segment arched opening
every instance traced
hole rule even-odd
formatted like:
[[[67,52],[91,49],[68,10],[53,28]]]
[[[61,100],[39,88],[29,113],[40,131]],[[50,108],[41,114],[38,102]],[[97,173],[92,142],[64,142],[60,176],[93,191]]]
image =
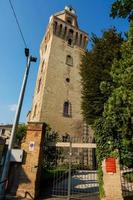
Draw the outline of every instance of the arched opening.
[[[80,34],[80,47],[82,44],[82,34]]]
[[[74,32],[73,29],[69,29],[69,32],[72,36]]]
[[[75,40],[75,44],[79,43],[78,42],[78,32],[76,32]]]
[[[69,29],[68,37],[71,38],[73,38],[73,33],[74,33],[73,29]]]
[[[72,43],[72,39],[70,37],[68,40],[68,45],[70,45],[71,47]]]

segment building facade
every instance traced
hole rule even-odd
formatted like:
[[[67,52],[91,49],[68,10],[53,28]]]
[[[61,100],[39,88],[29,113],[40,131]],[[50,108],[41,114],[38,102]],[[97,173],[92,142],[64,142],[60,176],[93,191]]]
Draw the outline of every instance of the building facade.
[[[6,145],[8,145],[11,133],[12,128],[12,124],[0,124],[0,138],[2,138],[5,142]]]
[[[32,107],[29,118],[29,122],[44,122],[50,125],[51,129],[62,135],[67,134],[74,136],[78,136],[82,134],[83,123],[83,119],[81,109],[81,87],[79,69],[80,71],[80,64],[82,55],[85,51],[87,45],[88,39],[88,35],[83,31],[79,29],[77,19],[76,13],[72,7],[67,7],[62,11],[57,13],[50,17],[49,23],[47,28],[46,33],[42,41],[40,48],[40,63],[35,89]]]

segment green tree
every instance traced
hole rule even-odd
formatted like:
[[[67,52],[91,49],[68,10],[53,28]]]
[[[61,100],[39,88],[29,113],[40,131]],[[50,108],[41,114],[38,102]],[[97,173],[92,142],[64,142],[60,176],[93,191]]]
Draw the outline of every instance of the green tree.
[[[102,37],[100,38],[93,34],[92,39],[92,50],[86,52],[82,59],[82,62],[80,70],[82,87],[82,108],[83,114],[85,121],[89,124],[94,124],[94,121],[102,115],[104,104],[107,100],[108,96],[108,93],[104,94],[101,92],[100,87],[100,83],[105,80],[108,81],[108,84],[112,82],[111,78],[110,73],[111,66],[114,58],[120,58],[120,47],[123,40],[122,39],[120,34],[118,34],[114,28],[104,31]]]
[[[123,163],[126,163],[130,165],[133,161],[133,155],[132,151],[133,143],[133,134],[132,136],[133,130],[133,21],[131,21],[130,25],[130,29],[128,37],[128,41],[123,43],[121,50],[121,54],[122,56],[120,60],[116,59],[114,61],[111,71],[111,76],[114,84],[114,88],[112,89],[111,87],[111,94],[104,108],[103,116],[105,119],[107,124],[112,124],[112,132],[116,133],[115,134],[114,137],[119,138],[121,151],[122,155]],[[103,84],[102,82],[101,87]]]
[[[19,144],[25,135],[27,130],[27,125],[25,124],[19,124],[16,130],[16,143]]]
[[[117,17],[124,18],[128,18],[129,20],[133,20],[133,0],[116,0],[112,5],[111,13],[110,16],[114,18]]]
[[[131,22],[130,30],[128,36],[128,41],[124,42],[121,48],[121,59],[115,59],[112,66],[110,74],[112,78],[112,84],[104,81],[100,85],[102,91],[106,93],[110,94],[107,101],[104,106],[104,111],[101,117],[95,120],[95,137],[97,145],[97,150],[98,172],[98,176],[100,187],[100,196],[103,197],[104,195],[103,185],[102,172],[101,166],[104,159],[110,156],[116,157],[120,156],[121,163],[128,167],[133,167],[133,153],[132,149],[133,145],[133,99],[133,45],[133,22]]]

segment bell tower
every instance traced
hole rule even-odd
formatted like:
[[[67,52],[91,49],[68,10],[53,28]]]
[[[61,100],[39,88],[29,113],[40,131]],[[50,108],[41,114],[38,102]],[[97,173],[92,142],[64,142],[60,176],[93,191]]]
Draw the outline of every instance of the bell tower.
[[[78,136],[82,133],[83,119],[81,112],[81,87],[79,69],[80,67],[81,57],[85,50],[87,45],[88,39],[88,34],[83,31],[79,29],[75,10],[70,6],[66,6],[64,10],[53,15],[50,18],[46,32],[41,44],[40,49],[40,63],[36,83],[33,101],[31,112],[29,118],[29,122],[44,122],[50,125],[52,129],[62,135],[66,133],[74,136]]]

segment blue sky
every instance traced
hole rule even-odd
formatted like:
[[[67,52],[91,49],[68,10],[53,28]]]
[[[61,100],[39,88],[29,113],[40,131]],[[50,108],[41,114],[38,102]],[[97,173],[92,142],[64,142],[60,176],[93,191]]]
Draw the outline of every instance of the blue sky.
[[[39,63],[39,47],[47,26],[49,18],[53,13],[60,11],[64,9],[65,5],[72,5],[76,10],[78,17],[78,21],[80,28],[87,32],[90,36],[92,32],[99,36],[101,35],[101,31],[113,26],[115,26],[119,32],[123,32],[128,30],[128,24],[127,20],[118,19],[112,20],[109,16],[111,5],[114,0],[12,0],[12,5],[13,3],[20,24],[26,41],[32,55],[37,57],[38,59],[37,63],[31,65],[30,73],[28,79],[24,101],[20,119],[20,122],[26,122],[26,113],[30,110],[32,103],[32,99],[34,92],[35,82],[37,74]],[[19,33],[12,11],[9,4],[9,0],[1,0],[0,3],[0,123],[12,123],[14,118],[16,105],[18,100],[19,93],[25,68],[26,60],[24,54],[24,45]]]

